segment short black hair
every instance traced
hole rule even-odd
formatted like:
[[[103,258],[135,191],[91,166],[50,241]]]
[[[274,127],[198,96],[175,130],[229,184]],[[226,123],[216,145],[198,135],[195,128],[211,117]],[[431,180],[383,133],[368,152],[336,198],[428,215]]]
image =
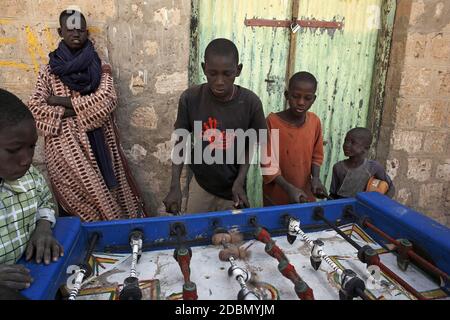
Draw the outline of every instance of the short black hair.
[[[317,80],[314,75],[310,73],[305,71],[295,73],[290,79],[289,82],[289,89],[291,89],[296,83],[301,82],[308,82],[314,85],[314,90],[317,90],[317,86],[318,84]]]
[[[227,39],[223,38],[219,38],[210,42],[205,50],[205,56],[204,54],[205,63],[211,55],[218,56],[232,56],[233,58],[236,62],[236,64],[239,64],[239,55],[238,50],[235,44],[231,41]]]
[[[372,143],[373,137],[371,132],[369,129],[361,127],[357,127],[348,131],[347,135],[351,135],[356,138],[369,149]]]
[[[34,119],[32,114],[25,104],[16,96],[10,92],[0,88],[0,131],[5,128],[17,125],[23,121],[30,119]]]
[[[87,21],[83,13],[77,10],[63,10],[60,14],[59,19],[59,23],[62,28],[64,20],[74,15],[74,14],[78,14],[83,21],[87,24]]]

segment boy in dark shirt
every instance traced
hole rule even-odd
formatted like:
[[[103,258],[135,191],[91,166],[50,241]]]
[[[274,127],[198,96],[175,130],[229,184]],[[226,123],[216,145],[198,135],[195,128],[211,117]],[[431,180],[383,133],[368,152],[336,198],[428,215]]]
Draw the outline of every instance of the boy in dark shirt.
[[[249,129],[266,129],[266,124],[261,102],[257,95],[249,90],[234,84],[235,78],[239,76],[243,66],[239,62],[238,51],[234,43],[226,39],[215,39],[205,49],[205,62],[201,64],[208,83],[190,88],[181,95],[175,129],[183,129],[187,132],[193,133],[194,144],[191,151],[190,164],[194,176],[190,184],[188,200],[187,213],[197,213],[227,210],[236,207],[249,207],[246,191],[246,176],[248,172],[251,153],[249,145],[245,148],[245,162],[238,161],[240,154],[236,146],[236,134],[231,131],[240,129],[245,132]],[[173,213],[179,213],[181,209],[181,198],[180,177],[184,163],[173,163],[171,189],[164,201],[167,211]],[[204,157],[205,153],[216,157],[218,153],[223,154],[223,162],[209,162]],[[185,145],[180,139],[176,146]],[[234,154],[230,162],[229,153]]]
[[[336,199],[343,198],[355,197],[357,193],[367,191],[368,184],[369,180],[373,177],[382,181],[386,182],[389,188],[386,195],[392,197],[395,193],[395,189],[391,179],[386,173],[381,164],[376,161],[365,159],[372,143],[372,134],[368,129],[359,127],[351,130],[347,133],[343,147],[344,153],[348,158],[335,164],[333,168],[333,173],[330,191],[330,196]]]

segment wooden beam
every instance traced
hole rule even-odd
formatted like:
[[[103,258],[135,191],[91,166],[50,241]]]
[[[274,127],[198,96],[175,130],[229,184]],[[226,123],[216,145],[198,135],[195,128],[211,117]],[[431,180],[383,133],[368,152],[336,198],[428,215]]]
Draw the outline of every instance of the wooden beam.
[[[331,21],[311,20],[296,20],[298,25],[303,28],[313,28],[332,29],[336,29],[340,30],[344,28],[344,23],[342,22]],[[289,28],[293,20],[285,20],[263,19],[245,19],[244,24],[248,27],[280,27]]]
[[[380,137],[381,131],[383,110],[387,99],[385,98],[387,76],[390,60],[391,46],[393,35],[394,24],[397,6],[397,0],[383,0],[381,11],[381,28],[378,34],[376,53],[374,65],[371,92],[368,113],[368,121],[367,126],[372,132],[375,146],[369,152],[369,158],[377,160],[384,164],[387,159],[387,154],[380,152],[380,146],[384,144]]]

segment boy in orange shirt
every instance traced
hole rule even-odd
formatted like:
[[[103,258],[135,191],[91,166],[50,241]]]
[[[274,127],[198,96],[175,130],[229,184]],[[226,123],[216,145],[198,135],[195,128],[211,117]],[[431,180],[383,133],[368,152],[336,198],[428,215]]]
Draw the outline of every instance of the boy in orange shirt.
[[[270,136],[274,129],[278,129],[279,135],[278,155],[274,155],[278,161],[263,164],[264,184],[263,188],[265,206],[278,205],[315,201],[317,197],[326,197],[327,193],[320,179],[320,167],[323,161],[323,139],[320,119],[313,113],[308,111],[316,100],[317,80],[313,75],[307,72],[298,72],[290,80],[288,89],[284,94],[289,103],[290,108],[282,112],[269,114],[267,121]],[[274,150],[275,141],[271,141],[270,149]],[[264,173],[264,169],[269,169],[269,172]]]

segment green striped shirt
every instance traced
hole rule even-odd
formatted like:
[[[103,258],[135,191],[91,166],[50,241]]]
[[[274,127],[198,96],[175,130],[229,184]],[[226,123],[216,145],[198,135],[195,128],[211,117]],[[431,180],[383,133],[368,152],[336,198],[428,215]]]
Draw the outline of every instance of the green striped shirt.
[[[35,168],[32,165],[25,175],[17,180],[13,181],[0,180],[0,264],[15,264],[21,257],[26,249],[31,236],[36,227],[36,222],[41,219],[47,220],[51,222],[53,227],[55,220],[55,216],[54,205],[51,192],[42,174]]]

